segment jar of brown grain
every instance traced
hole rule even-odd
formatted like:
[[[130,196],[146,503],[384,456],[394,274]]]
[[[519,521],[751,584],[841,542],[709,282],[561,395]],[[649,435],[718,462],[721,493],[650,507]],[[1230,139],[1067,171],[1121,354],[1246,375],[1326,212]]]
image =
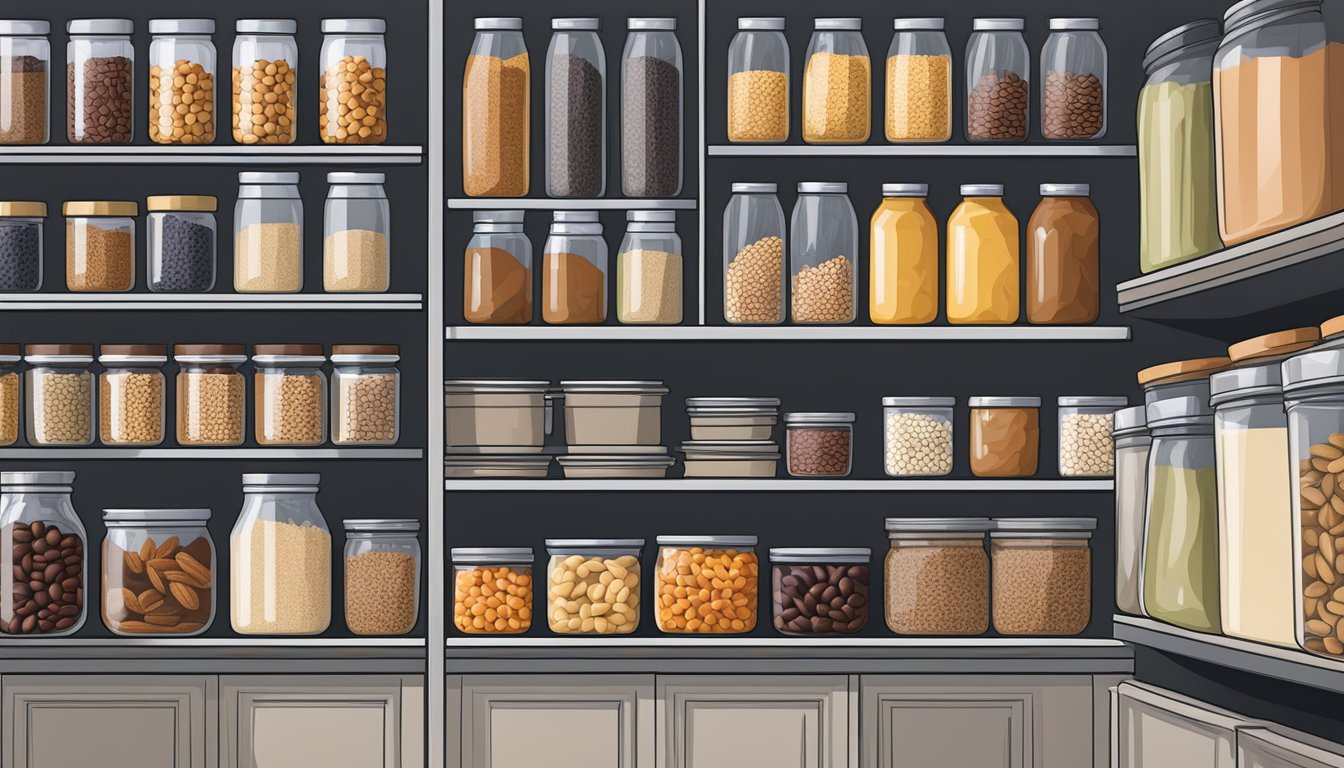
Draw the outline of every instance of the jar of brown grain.
[[[174,360],[179,366],[176,382],[176,435],[180,445],[239,446],[244,440],[245,379],[237,368],[248,360],[242,344],[181,344],[174,347]]]
[[[322,369],[327,359],[322,344],[259,344],[254,347],[255,440],[262,445],[314,446],[326,441],[326,397],[327,379]]]
[[[98,362],[106,369],[99,375],[99,436],[102,444],[132,447],[145,447],[159,445],[165,437],[165,380],[163,368],[167,361],[167,346],[151,344],[102,345]]]
[[[885,611],[887,626],[898,635],[919,635],[970,636],[984,634],[989,626],[989,561],[985,549],[985,537],[992,524],[988,518],[895,518],[886,520],[890,548],[885,561]]]
[[[1091,617],[1092,567],[1090,540],[1097,523],[1094,518],[1022,518],[995,520],[990,534],[992,566],[993,624],[999,634],[1069,636],[1085,631]]]
[[[1031,477],[1037,473],[1040,437],[1039,424],[1039,410],[1042,400],[1038,397],[972,397],[969,401],[971,412],[970,436],[972,473],[978,477]]]

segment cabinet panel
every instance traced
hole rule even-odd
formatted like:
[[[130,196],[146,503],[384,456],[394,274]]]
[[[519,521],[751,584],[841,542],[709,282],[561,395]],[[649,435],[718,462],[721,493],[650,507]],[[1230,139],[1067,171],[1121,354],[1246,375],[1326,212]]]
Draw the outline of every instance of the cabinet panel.
[[[1174,693],[1139,683],[1128,682],[1118,686],[1113,717],[1113,740],[1116,759],[1114,768],[1168,768],[1175,765],[1184,768],[1232,768],[1235,764],[1236,729],[1244,722],[1230,713]]]
[[[1266,728],[1245,728],[1238,731],[1237,736],[1238,768],[1344,768],[1344,745],[1329,742],[1300,733],[1282,733]]]

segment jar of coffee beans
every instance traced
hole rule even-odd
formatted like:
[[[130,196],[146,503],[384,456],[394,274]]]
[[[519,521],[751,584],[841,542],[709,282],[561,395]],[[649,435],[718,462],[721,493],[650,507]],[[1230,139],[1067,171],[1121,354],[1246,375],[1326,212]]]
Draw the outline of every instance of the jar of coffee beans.
[[[319,124],[322,141],[327,144],[380,144],[387,140],[387,83],[386,70],[387,54],[384,38],[386,21],[379,19],[324,19],[321,30],[325,35],[321,51],[321,60]]]
[[[147,280],[150,291],[170,293],[209,293],[214,286],[216,278],[216,219],[217,199],[212,196],[151,196],[146,200],[147,256]]]
[[[1051,33],[1041,53],[1041,125],[1043,137],[1048,140],[1088,140],[1101,138],[1106,132],[1106,97],[1108,55],[1106,47],[1099,33],[1099,20],[1095,18],[1051,18],[1049,24]]]
[[[770,550],[774,628],[785,635],[855,634],[863,631],[868,623],[871,550],[867,548],[791,548]]]
[[[133,137],[133,94],[134,48],[131,38],[134,23],[129,19],[78,19],[67,22],[69,37],[67,48],[67,138],[71,144],[130,144]]]
[[[71,501],[72,485],[76,474],[72,471],[0,472],[0,565],[6,574],[13,572],[16,577],[8,580],[9,588],[0,592],[0,632],[10,635],[41,635],[49,637],[69,635],[79,630],[86,616],[85,586],[87,579],[86,532]]]
[[[967,139],[973,142],[1022,142],[1028,138],[1028,115],[1030,95],[1029,75],[1030,55],[1023,33],[1024,21],[1019,18],[980,18],[974,20],[966,56],[967,119],[966,123]]]

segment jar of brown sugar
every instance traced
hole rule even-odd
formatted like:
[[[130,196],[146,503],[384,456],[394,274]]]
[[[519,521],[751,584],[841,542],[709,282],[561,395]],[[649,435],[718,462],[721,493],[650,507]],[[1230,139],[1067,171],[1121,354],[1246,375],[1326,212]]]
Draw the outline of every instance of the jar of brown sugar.
[[[463,316],[468,323],[505,325],[528,324],[533,320],[533,248],[524,230],[524,210],[489,210],[473,212],[473,235],[466,247],[464,263]]]
[[[970,440],[972,473],[978,477],[1031,477],[1037,473],[1040,437],[1039,422],[1040,397],[971,397],[969,403],[971,410]]]
[[[165,379],[163,368],[167,361],[167,349],[165,345],[140,344],[102,345],[98,362],[106,369],[99,375],[99,438],[104,445],[144,447],[159,445],[165,437]]]
[[[608,250],[603,235],[603,228],[596,211],[556,211],[544,249],[542,294],[544,298],[542,309],[543,320],[549,324],[603,324],[607,315],[607,286]]]
[[[237,368],[248,360],[242,344],[182,344],[174,346],[174,360],[179,366],[176,382],[176,432],[178,444],[184,445],[239,446],[244,440],[245,379]]]
[[[1041,200],[1028,222],[1027,250],[1027,320],[1033,324],[1089,324],[1098,320],[1100,305],[1099,268],[1099,216],[1089,198],[1090,186],[1086,184],[1042,184],[1040,188]]]
[[[1090,539],[1098,521],[1091,518],[1024,518],[995,520],[990,535],[993,578],[993,597],[992,612],[994,628],[1001,635],[1076,636],[1085,630],[1091,618],[1092,566]]]
[[[789,475],[796,477],[845,477],[850,473],[852,464],[853,425],[855,421],[855,413],[818,412],[814,413],[792,413],[785,416],[788,465]]]
[[[322,344],[259,344],[254,347],[255,440],[262,445],[314,446],[326,441],[326,397],[327,379],[322,369],[326,359]]]
[[[967,636],[985,634],[989,625],[989,562],[984,545],[986,532],[993,526],[988,518],[918,518],[886,520],[890,548],[885,561],[885,613],[887,626],[894,633],[904,635],[944,635]]]

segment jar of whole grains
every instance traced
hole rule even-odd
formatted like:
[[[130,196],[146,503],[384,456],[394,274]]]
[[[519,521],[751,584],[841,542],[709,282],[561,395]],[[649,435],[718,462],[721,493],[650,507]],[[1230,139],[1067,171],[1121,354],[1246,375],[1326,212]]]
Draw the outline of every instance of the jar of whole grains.
[[[534,553],[530,547],[516,548],[453,548],[450,552],[454,574],[454,626],[463,634],[524,634],[531,628],[534,587],[533,575]]]
[[[418,536],[421,524],[415,519],[346,519],[343,524],[346,534],[344,575],[345,617],[347,627],[356,635],[404,635],[413,630],[418,620],[421,552]]]
[[[944,31],[944,18],[898,18],[893,21],[894,33],[886,58],[886,103],[885,130],[887,141],[895,143],[918,142],[946,142],[952,137],[952,54]]]
[[[545,121],[546,143],[546,192],[549,197],[599,198],[604,195],[606,174],[606,53],[599,33],[600,19],[595,17],[552,18],[552,34],[546,57],[546,98]]]
[[[118,344],[102,345],[98,362],[106,369],[99,376],[99,436],[102,444],[132,447],[154,446],[163,442],[165,434],[165,379],[163,368],[167,361],[167,347],[163,345]]]
[[[323,633],[330,624],[332,597],[332,536],[316,500],[320,478],[319,474],[243,474],[244,505],[230,536],[230,579],[231,621],[234,632],[247,635],[314,635]]]
[[[990,533],[992,568],[993,622],[996,632],[1006,635],[1069,636],[1083,633],[1091,619],[1092,567],[1090,540],[1097,521],[1090,518],[1021,518],[996,520]]]
[[[890,548],[885,561],[885,609],[887,625],[892,632],[902,635],[949,635],[970,636],[984,634],[989,627],[989,561],[985,548],[986,533],[993,525],[988,518],[914,518],[886,520]]]
[[[745,17],[738,19],[738,31],[731,41],[728,52],[727,119],[727,139],[735,143],[775,143],[787,141],[789,136],[790,70],[790,50],[784,33],[786,20],[782,17]]]
[[[628,18],[627,35],[621,59],[621,142],[620,162],[622,194],[627,197],[674,198],[680,194],[683,181],[684,87],[684,60],[676,32],[677,18],[660,17],[656,18]]]
[[[851,472],[852,460],[854,413],[818,413],[791,413],[785,415],[787,461],[789,475],[795,477],[845,477]]]
[[[321,368],[327,360],[321,344],[259,344],[254,347],[255,440],[262,445],[315,446],[326,441],[326,399],[327,379]]]
[[[386,85],[387,52],[385,41],[386,21],[382,19],[362,19],[323,19],[321,26],[324,37],[320,55],[321,60],[319,125],[322,141],[326,144],[381,144],[387,139]]]
[[[234,217],[235,254],[234,259],[234,290],[240,293],[297,293],[303,289],[303,204],[298,188],[300,176],[297,172],[249,172],[239,172],[239,188]]]
[[[953,468],[953,418],[956,401],[955,397],[886,397],[882,400],[884,415],[884,467],[887,475],[895,477],[931,477],[949,475]]]
[[[785,241],[787,226],[784,213],[777,196],[777,183],[736,182],[732,184],[732,196],[724,212],[723,223],[723,319],[730,324],[780,324],[785,316]]]
[[[93,346],[88,344],[28,344],[24,350],[29,366],[26,375],[27,404],[26,411],[26,435],[29,443],[36,446],[50,445],[81,446],[92,444],[94,437],[94,375],[89,368],[93,362]]]
[[[802,90],[802,122],[803,140],[808,143],[865,143],[871,134],[871,61],[862,33],[862,18],[846,18],[818,18],[814,20],[814,30],[805,54]]]
[[[17,201],[13,202],[0,202],[0,292],[36,292],[42,287],[43,275],[44,221],[47,215],[47,204],[42,202]],[[0,55],[0,66],[5,60]],[[4,76],[0,75],[0,84]]]
[[[390,282],[391,225],[389,205],[384,188],[385,173],[370,173],[334,172],[326,176],[330,187],[324,210],[324,255],[323,264],[324,290],[331,292],[387,292]]]
[[[399,435],[399,398],[400,374],[398,369],[399,349],[398,345],[362,344],[339,344],[332,347],[331,361],[333,366],[331,381],[331,441],[337,445],[391,445],[397,442]]]
[[[135,283],[136,223],[138,205],[134,202],[112,201],[72,201],[64,203],[63,212],[66,218],[66,284],[69,291],[110,292],[123,292],[131,290]]]
[[[18,439],[20,416],[20,376],[16,369],[21,358],[19,344],[0,343],[0,446],[13,445]]]
[[[616,271],[617,287],[616,303],[618,323],[626,324],[652,324],[675,325],[682,321],[683,285],[682,241],[676,232],[676,212],[671,210],[640,210],[627,212],[627,227],[625,236],[618,250]]]
[[[215,31],[215,22],[211,19],[153,19],[148,23],[152,39],[149,51],[149,108],[148,133],[151,141],[158,144],[200,145],[213,143],[215,136],[215,116],[216,50],[211,38]]]
[[[237,446],[243,444],[245,428],[245,379],[238,369],[248,359],[242,344],[179,344],[173,348],[174,360],[179,366],[176,382],[176,433],[178,444],[185,445]]]
[[[465,64],[461,101],[463,190],[468,197],[524,197],[530,189],[530,60],[523,34],[523,19],[518,17],[484,17],[474,19],[475,38]]]

